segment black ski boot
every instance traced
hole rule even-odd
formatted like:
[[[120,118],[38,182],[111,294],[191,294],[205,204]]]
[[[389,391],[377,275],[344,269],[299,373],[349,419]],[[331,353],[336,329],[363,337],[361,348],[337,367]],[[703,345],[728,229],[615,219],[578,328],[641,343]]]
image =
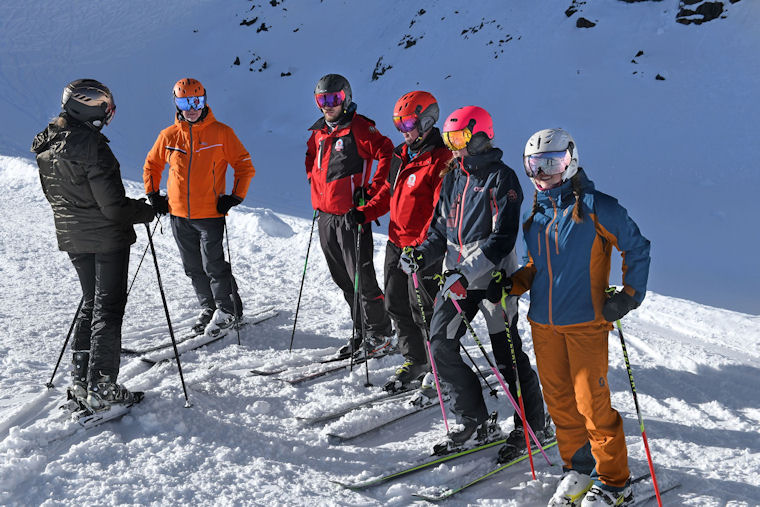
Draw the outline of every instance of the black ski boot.
[[[396,369],[395,374],[383,387],[385,391],[393,393],[408,389],[410,388],[412,383],[421,381],[423,376],[429,371],[426,363],[418,363],[407,359],[400,367]]]
[[[191,329],[195,333],[199,334],[203,334],[207,326],[211,320],[215,310],[216,309],[207,307],[202,309],[197,318]]]
[[[500,463],[507,463],[512,461],[527,453],[526,447],[525,434],[522,426],[518,426],[510,432],[505,444],[499,450],[497,461]],[[534,429],[535,434],[542,447],[554,441],[556,437],[551,424],[551,418],[547,415],[546,423],[544,427],[540,429]],[[535,442],[531,439],[531,447],[535,449]]]
[[[481,423],[469,418],[463,418],[463,422],[458,429],[449,431],[445,439],[434,446],[433,450],[433,454],[438,455],[444,455],[492,442],[503,438],[503,434],[497,422],[498,412],[493,412],[485,421]]]
[[[77,351],[73,353],[72,364],[72,384],[68,389],[68,395],[69,399],[84,402],[87,397],[87,378],[90,355],[88,351]]]
[[[350,338],[347,343],[347,344],[341,347],[338,352],[338,357],[350,357],[352,353],[356,354],[360,351],[362,344],[362,340],[359,333],[355,338]],[[352,348],[352,339],[353,341],[353,349]]]
[[[112,404],[125,404],[129,405],[138,402],[142,399],[143,393],[139,392],[132,393],[123,386],[112,381],[109,375],[96,374],[92,376],[90,380],[86,402],[87,406],[93,411],[109,409]]]

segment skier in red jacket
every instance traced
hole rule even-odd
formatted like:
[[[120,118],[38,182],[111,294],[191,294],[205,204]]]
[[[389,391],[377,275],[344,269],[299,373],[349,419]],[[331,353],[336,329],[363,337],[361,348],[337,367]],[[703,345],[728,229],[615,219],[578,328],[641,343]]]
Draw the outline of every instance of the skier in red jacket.
[[[314,92],[315,100],[323,116],[309,128],[312,132],[307,144],[305,164],[307,177],[311,186],[312,207],[319,212],[318,225],[320,241],[332,278],[342,291],[350,308],[356,332],[348,344],[340,349],[339,355],[348,355],[361,349],[363,332],[366,331],[368,354],[376,353],[390,348],[393,329],[384,306],[384,296],[377,283],[373,260],[373,244],[371,224],[351,227],[346,223],[345,214],[354,207],[377,194],[387,178],[391,163],[393,148],[392,141],[378,132],[373,121],[356,113],[356,105],[352,100],[350,84],[342,75],[328,73],[318,81]],[[358,300],[360,311],[354,306],[354,279],[357,262],[357,253],[360,260]],[[374,176],[370,177],[373,160],[379,161]]]
[[[393,118],[394,124],[405,140],[394,149],[389,177],[378,193],[365,205],[352,209],[346,216],[350,224],[366,224],[390,211],[389,240],[387,244],[384,270],[386,299],[385,306],[397,329],[399,349],[406,359],[385,386],[386,390],[395,391],[406,387],[429,371],[423,328],[432,316],[432,298],[438,290],[433,276],[441,272],[441,260],[419,273],[420,293],[425,319],[422,319],[412,278],[399,268],[399,259],[405,247],[417,247],[425,240],[438,198],[442,179],[441,174],[451,158],[451,153],[445,146],[439,130],[434,126],[439,116],[439,107],[433,95],[424,91],[413,91],[403,95],[395,104]]]

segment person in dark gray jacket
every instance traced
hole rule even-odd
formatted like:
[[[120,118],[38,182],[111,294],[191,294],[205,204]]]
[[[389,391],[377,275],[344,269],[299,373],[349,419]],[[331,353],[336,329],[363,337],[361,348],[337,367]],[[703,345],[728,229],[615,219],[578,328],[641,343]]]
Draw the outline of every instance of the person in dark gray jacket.
[[[454,156],[444,177],[436,210],[425,241],[410,254],[402,254],[400,260],[403,270],[423,269],[436,260],[444,258],[445,279],[435,301],[430,327],[430,346],[441,380],[450,386],[454,413],[460,426],[449,431],[446,438],[434,446],[435,454],[444,454],[463,447],[472,438],[481,442],[501,438],[489,417],[479,380],[470,367],[461,359],[459,339],[465,334],[465,324],[459,315],[459,308],[470,322],[480,310],[485,318],[496,364],[513,397],[517,398],[516,377],[508,344],[505,317],[501,307],[486,299],[493,272],[504,268],[507,272],[518,267],[515,245],[519,230],[520,207],[523,197],[521,188],[515,172],[501,161],[502,151],[492,146],[493,124],[491,116],[484,108],[468,106],[453,111],[444,124],[442,137]],[[541,439],[548,436],[543,401],[537,376],[523,350],[517,327],[517,302],[511,299],[507,302],[509,335],[513,343],[527,421]],[[514,429],[507,438],[507,444],[500,452],[500,459],[510,461],[526,449],[521,417],[514,415]]]
[[[121,328],[125,305],[130,247],[136,240],[133,224],[151,222],[154,217],[153,208],[145,202],[126,197],[118,162],[108,145],[109,141],[100,130],[110,122],[115,111],[115,104],[110,90],[100,82],[90,79],[81,79],[69,83],[64,89],[62,97],[62,112],[33,140],[32,149],[36,156],[43,191],[52,208],[59,249],[67,252],[77,272],[83,293],[83,303],[76,320],[73,344],[73,383],[68,392],[94,410],[104,408],[113,403],[131,403],[134,395],[116,382],[119,370],[121,341]]]

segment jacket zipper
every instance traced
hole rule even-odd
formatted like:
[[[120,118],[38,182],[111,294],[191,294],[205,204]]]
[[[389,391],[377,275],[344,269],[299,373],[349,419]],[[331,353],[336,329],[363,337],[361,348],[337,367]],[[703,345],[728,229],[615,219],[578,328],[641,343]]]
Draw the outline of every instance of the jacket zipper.
[[[188,167],[187,176],[187,218],[190,219],[190,175],[193,153],[194,149],[193,149],[192,126],[193,125],[189,124],[189,133],[190,143]]]
[[[552,306],[553,296],[553,275],[550,256],[550,247],[549,240],[552,224],[557,218],[557,209],[555,201],[550,196],[549,198],[552,203],[554,214],[553,218],[547,225],[545,231],[545,236],[547,256],[546,255],[549,278],[549,321],[550,325],[554,325],[553,320],[553,310]]]
[[[459,222],[458,227],[458,237],[460,246],[459,250],[459,254],[457,262],[461,262],[462,258],[463,243],[462,236],[462,227],[464,210],[465,204],[466,194],[469,183],[470,175],[464,168],[463,161],[460,160],[460,166],[462,170],[467,176],[460,204],[460,215],[458,219]]]

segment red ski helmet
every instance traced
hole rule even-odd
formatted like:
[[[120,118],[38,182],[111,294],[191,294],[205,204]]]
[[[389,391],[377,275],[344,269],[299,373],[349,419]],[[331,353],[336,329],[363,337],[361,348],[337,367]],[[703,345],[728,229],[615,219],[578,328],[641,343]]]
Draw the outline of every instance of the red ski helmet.
[[[422,91],[413,91],[403,95],[396,103],[394,107],[393,118],[394,125],[400,132],[409,132],[416,127],[421,135],[431,129],[437,121],[439,117],[439,107],[434,96],[428,92]]]

